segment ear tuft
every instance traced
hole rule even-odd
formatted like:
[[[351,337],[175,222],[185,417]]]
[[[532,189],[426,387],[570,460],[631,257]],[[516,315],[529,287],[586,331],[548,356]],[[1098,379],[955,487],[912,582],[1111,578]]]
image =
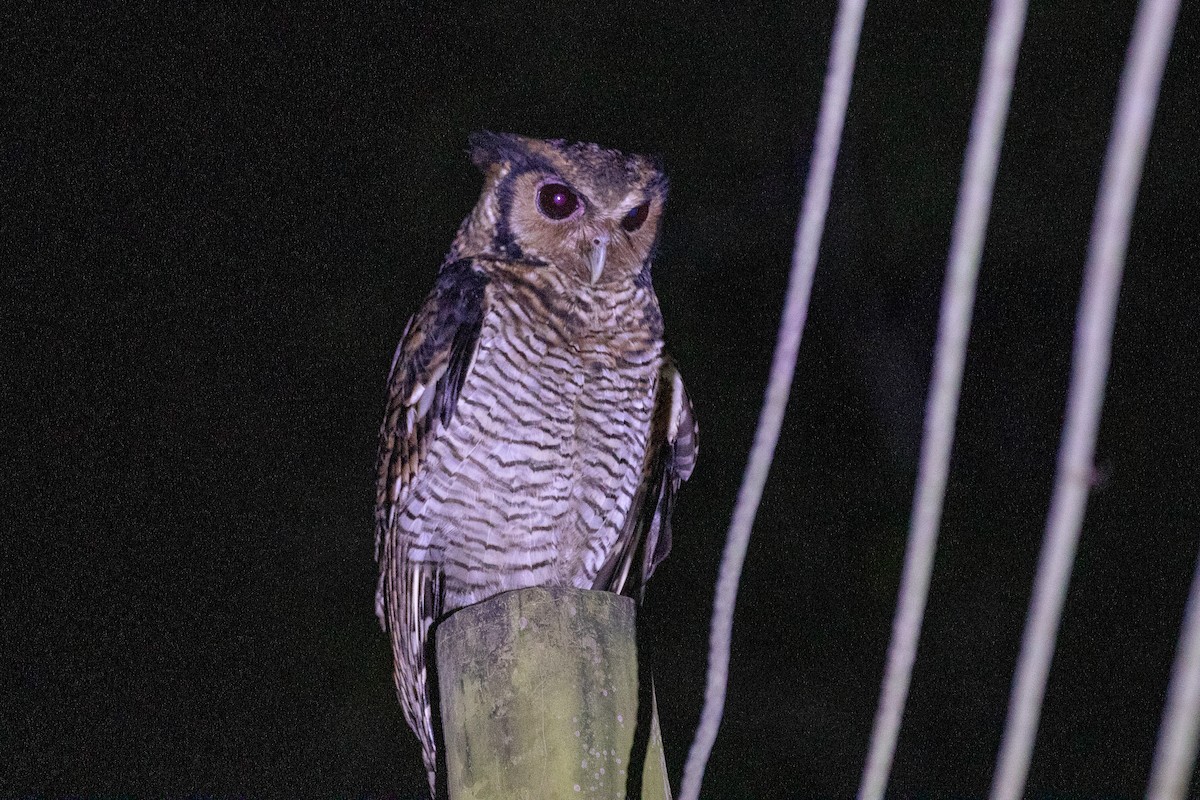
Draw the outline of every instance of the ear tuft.
[[[520,160],[527,153],[522,137],[512,134],[487,131],[476,131],[469,135],[469,151],[472,162],[486,174],[493,165]]]

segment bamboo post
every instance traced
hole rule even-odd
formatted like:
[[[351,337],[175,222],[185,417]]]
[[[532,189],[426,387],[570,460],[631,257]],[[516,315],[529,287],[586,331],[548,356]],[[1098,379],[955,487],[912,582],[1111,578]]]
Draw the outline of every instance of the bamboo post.
[[[634,601],[616,594],[559,587],[540,587],[507,592],[455,613],[438,626],[435,637],[449,800],[600,798],[639,798],[643,800],[670,800],[657,716],[648,678],[643,677],[640,708]]]

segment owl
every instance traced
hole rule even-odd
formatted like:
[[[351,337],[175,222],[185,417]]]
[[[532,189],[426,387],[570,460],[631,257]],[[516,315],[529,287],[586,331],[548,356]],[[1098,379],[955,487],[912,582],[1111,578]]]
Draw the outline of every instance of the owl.
[[[669,519],[679,484],[692,473],[698,446],[696,424],[680,376],[664,351],[663,321],[651,281],[651,265],[667,192],[667,179],[653,160],[596,146],[484,132],[471,136],[471,158],[486,176],[480,200],[459,228],[430,294],[408,324],[392,361],[380,438],[376,506],[377,614],[392,644],[396,690],[407,722],[420,740],[431,792],[435,792],[437,757],[429,687],[430,631],[447,614],[505,591],[534,586],[568,586],[638,595],[671,546]]]

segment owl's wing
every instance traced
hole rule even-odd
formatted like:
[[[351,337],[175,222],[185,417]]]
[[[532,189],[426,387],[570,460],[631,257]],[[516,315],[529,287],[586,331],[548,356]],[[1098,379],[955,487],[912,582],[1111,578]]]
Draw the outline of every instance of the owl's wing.
[[[401,503],[425,459],[426,452],[441,427],[450,424],[461,389],[474,359],[484,312],[484,292],[488,279],[468,258],[444,266],[424,303],[408,322],[392,360],[388,383],[388,401],[379,435],[379,470],[376,491],[376,512],[389,512]],[[376,540],[376,559],[381,541]]]
[[[671,548],[671,515],[679,485],[690,477],[698,454],[698,428],[680,374],[668,356],[662,365],[655,397],[655,410],[648,444],[649,452],[642,483],[635,496],[617,547],[598,575],[594,588],[622,593],[634,563],[640,560],[640,573],[634,588],[640,593],[657,567],[667,556]]]
[[[431,294],[408,323],[394,357],[388,382],[385,417],[381,427],[377,477],[375,554],[380,570],[375,612],[392,641],[398,691],[407,721],[421,740],[428,770],[434,767],[432,723],[426,695],[425,649],[429,628],[441,613],[440,572],[435,565],[410,559],[410,543],[397,523],[415,479],[420,475],[428,450],[442,428],[451,422],[460,392],[474,360],[486,302],[485,290],[488,280],[469,259],[443,266]]]
[[[381,550],[394,512],[402,505],[413,482],[421,470],[428,448],[441,428],[451,422],[461,388],[473,362],[484,312],[487,277],[469,260],[461,260],[442,267],[432,291],[416,314],[409,320],[393,359],[388,381],[385,416],[380,430],[376,506],[377,519],[376,560],[388,558]]]

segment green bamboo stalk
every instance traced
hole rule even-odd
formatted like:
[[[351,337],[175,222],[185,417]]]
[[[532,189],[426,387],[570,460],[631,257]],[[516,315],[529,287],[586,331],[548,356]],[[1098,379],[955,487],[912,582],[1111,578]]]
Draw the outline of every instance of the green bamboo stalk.
[[[640,800],[671,800],[652,690],[642,692],[650,707],[639,716],[639,680],[633,599],[610,593],[557,587],[511,591],[457,612],[439,625],[435,633],[449,800],[623,798],[639,783],[629,773],[640,774]],[[635,751],[635,731],[640,741]]]

